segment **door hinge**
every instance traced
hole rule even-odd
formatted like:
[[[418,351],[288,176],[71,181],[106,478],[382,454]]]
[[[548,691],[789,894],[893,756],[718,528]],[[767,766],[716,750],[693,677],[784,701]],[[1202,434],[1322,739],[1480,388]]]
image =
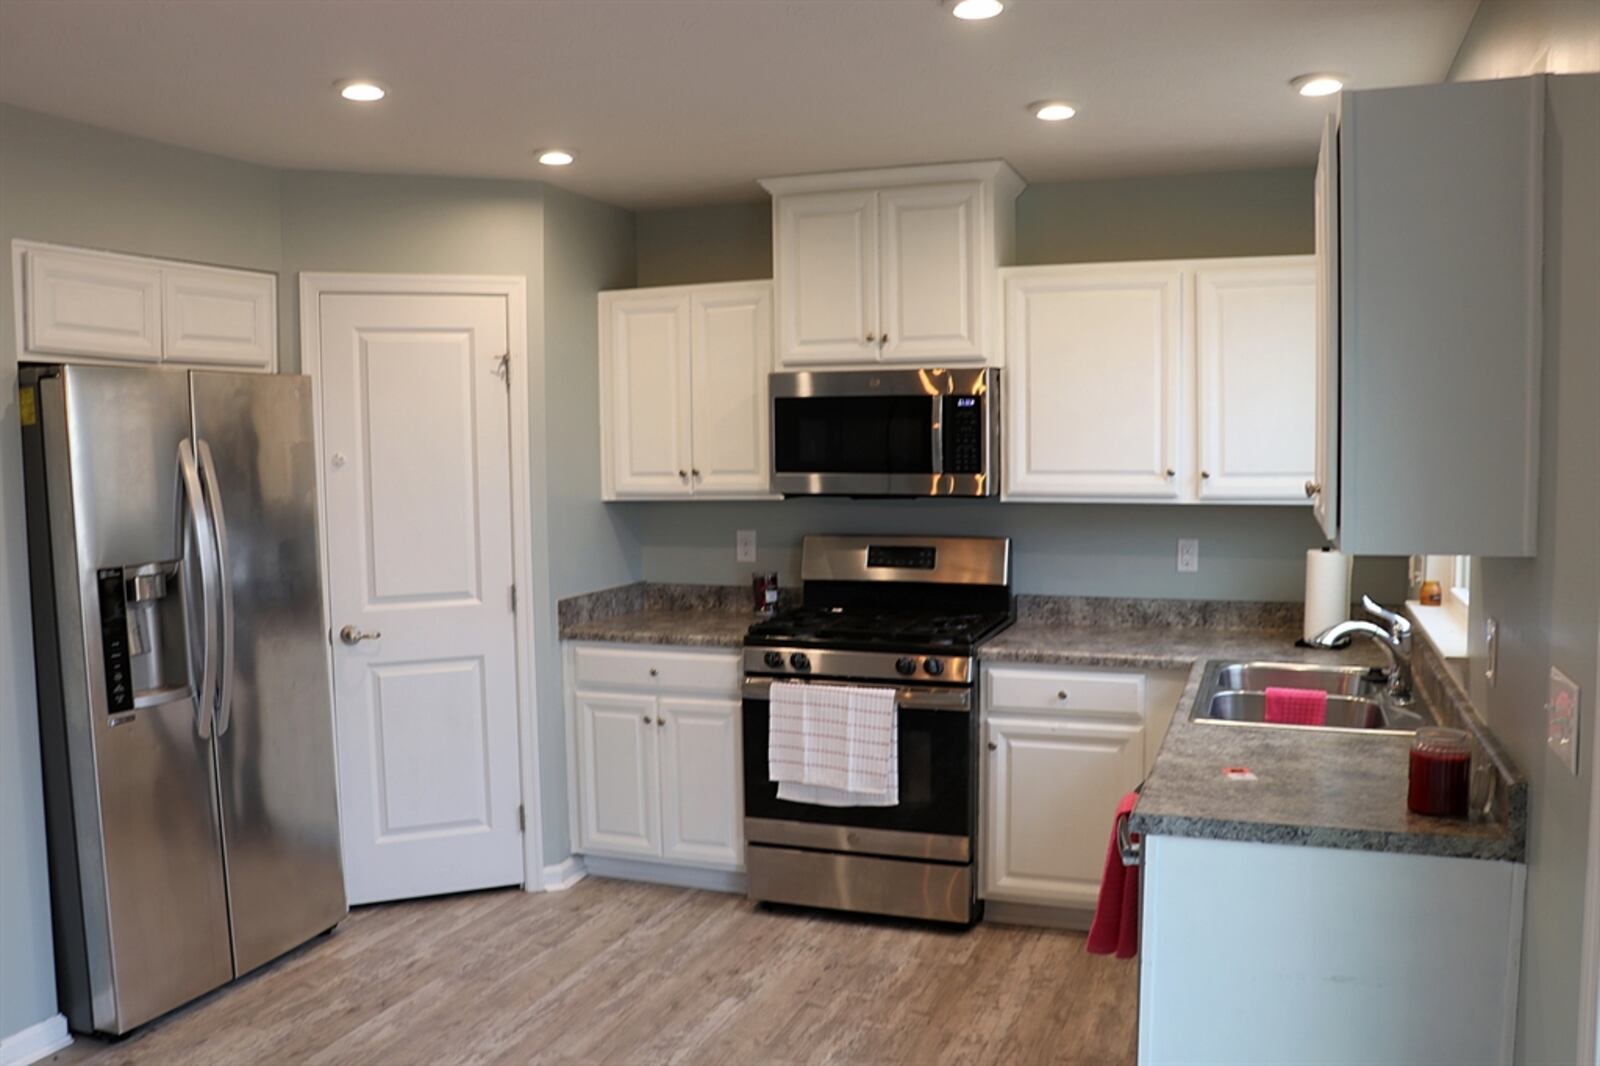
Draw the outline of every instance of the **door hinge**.
[[[510,386],[510,367],[509,363],[510,355],[509,350],[496,358],[496,374],[501,377],[508,390]]]
[[[524,805],[519,804],[518,809],[518,818],[519,830],[525,832],[526,830],[526,813]]]
[[[510,606],[513,613],[517,612],[518,604],[517,588],[515,584],[512,584],[509,589]]]

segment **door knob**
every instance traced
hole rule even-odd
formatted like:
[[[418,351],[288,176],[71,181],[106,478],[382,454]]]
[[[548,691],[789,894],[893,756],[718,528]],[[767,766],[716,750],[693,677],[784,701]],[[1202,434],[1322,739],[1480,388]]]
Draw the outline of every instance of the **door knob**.
[[[1314,497],[1321,492],[1321,486],[1318,482],[1311,480],[1305,481],[1304,489],[1305,493],[1308,498]]]
[[[355,645],[364,640],[381,638],[381,632],[375,631],[369,633],[361,631],[353,625],[345,625],[339,632],[340,640],[347,645]]]

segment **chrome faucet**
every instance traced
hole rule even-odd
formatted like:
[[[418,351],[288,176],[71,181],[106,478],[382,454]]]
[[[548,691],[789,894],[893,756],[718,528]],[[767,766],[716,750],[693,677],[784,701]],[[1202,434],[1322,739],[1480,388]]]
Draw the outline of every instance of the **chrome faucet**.
[[[1386,695],[1396,705],[1408,705],[1412,699],[1412,625],[1410,620],[1381,606],[1370,597],[1363,595],[1362,604],[1366,612],[1388,624],[1382,626],[1363,620],[1348,620],[1337,624],[1312,637],[1308,643],[1321,648],[1335,648],[1338,641],[1350,636],[1360,635],[1372,639],[1385,651],[1388,662]]]

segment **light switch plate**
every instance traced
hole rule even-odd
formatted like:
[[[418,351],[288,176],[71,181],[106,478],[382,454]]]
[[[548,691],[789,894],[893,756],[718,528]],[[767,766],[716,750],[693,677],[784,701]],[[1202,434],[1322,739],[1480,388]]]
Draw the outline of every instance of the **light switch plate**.
[[[1177,552],[1177,571],[1183,573],[1194,573],[1198,571],[1198,563],[1199,543],[1197,539],[1179,538]]]
[[[736,558],[739,563],[754,563],[757,557],[756,540],[756,530],[737,530],[736,535]]]
[[[1576,776],[1577,770],[1577,756],[1581,693],[1578,685],[1553,666],[1550,671],[1547,707],[1547,743],[1559,760]]]

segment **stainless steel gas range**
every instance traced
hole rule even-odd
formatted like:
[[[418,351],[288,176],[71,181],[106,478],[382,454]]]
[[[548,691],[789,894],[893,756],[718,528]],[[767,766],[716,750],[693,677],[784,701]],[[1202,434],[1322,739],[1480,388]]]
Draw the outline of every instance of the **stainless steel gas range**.
[[[750,628],[744,647],[743,758],[749,895],[750,899],[961,923],[981,918],[974,864],[977,853],[979,736],[977,646],[1013,621],[1009,539],[896,536],[808,536],[802,550],[803,605]],[[896,690],[899,802],[889,807],[832,807],[780,800],[768,770],[769,689],[778,681],[811,684],[892,686]]]

